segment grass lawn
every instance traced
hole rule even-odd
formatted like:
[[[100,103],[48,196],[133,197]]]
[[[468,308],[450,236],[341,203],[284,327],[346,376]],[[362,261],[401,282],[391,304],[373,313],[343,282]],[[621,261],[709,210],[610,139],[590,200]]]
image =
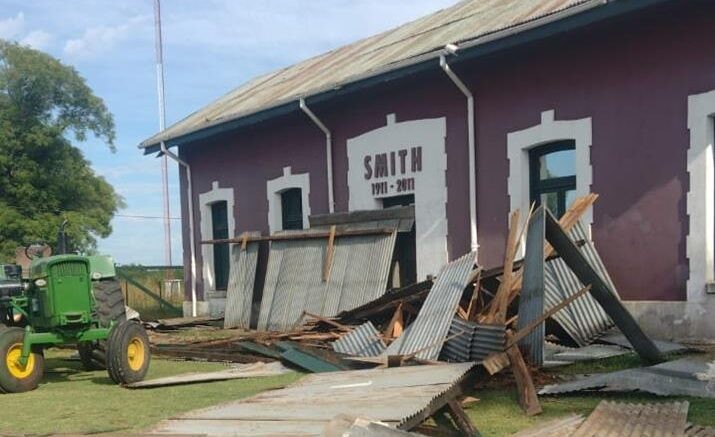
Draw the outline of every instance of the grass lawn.
[[[704,426],[715,426],[715,399],[684,397],[665,397],[642,393],[595,393],[589,394],[579,393],[557,396],[539,396],[543,411],[539,416],[527,417],[518,405],[515,388],[507,380],[497,381],[497,386],[478,389],[473,395],[480,400],[466,408],[467,413],[484,436],[508,436],[522,429],[557,418],[567,416],[574,413],[588,416],[601,400],[637,403],[668,402],[686,400],[690,403],[688,421]],[[635,354],[594,361],[577,363],[572,365],[550,369],[544,372],[546,376],[609,372],[643,365]]]
[[[197,408],[201,408],[252,395],[262,391],[281,387],[296,381],[301,375],[295,372],[280,376],[245,379],[142,390],[130,390],[113,385],[105,371],[86,372],[82,370],[79,362],[67,360],[72,351],[54,349],[46,351],[46,369],[44,381],[36,391],[19,394],[0,394],[0,435],[63,433],[90,433],[141,430],[165,418]],[[154,358],[147,379],[190,372],[222,370],[226,367],[221,364],[169,361]]]

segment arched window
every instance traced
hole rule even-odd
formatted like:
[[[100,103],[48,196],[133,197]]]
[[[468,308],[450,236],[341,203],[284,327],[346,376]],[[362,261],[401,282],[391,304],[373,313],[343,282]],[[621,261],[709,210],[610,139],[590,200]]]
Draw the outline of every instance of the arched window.
[[[531,201],[536,203],[536,206],[544,205],[558,218],[564,214],[568,206],[572,203],[576,196],[576,180],[575,141],[562,141],[537,147],[529,150],[530,176],[530,193]]]

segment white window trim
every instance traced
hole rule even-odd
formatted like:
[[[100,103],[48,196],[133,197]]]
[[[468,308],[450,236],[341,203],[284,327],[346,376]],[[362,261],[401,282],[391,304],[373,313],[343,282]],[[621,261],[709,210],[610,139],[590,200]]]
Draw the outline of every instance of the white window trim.
[[[510,214],[518,208],[521,212],[523,218],[530,208],[530,173],[529,150],[542,145],[563,140],[571,140],[575,141],[576,193],[578,197],[589,194],[592,182],[592,168],[590,158],[590,149],[592,145],[592,121],[591,117],[576,120],[554,120],[554,110],[549,110],[541,113],[541,123],[519,131],[508,133],[507,138],[507,155],[509,162],[508,193],[510,200]],[[589,231],[593,220],[593,211],[589,208],[582,217],[582,221]],[[521,251],[523,256],[524,244],[521,244]]]
[[[713,151],[715,140],[713,116],[715,116],[715,89],[709,92],[688,96],[688,125],[690,140],[687,156],[687,171],[689,175],[689,190],[686,197],[686,207],[689,218],[689,232],[686,238],[686,255],[689,261],[689,278],[687,282],[687,300],[695,302],[704,300],[706,296],[706,288],[714,282],[714,229],[715,224],[714,203],[715,177]]]
[[[292,174],[291,167],[283,167],[283,176],[267,181],[268,219],[270,234],[283,230],[282,223],[282,212],[281,193],[289,189],[296,188],[301,189],[303,222],[303,229],[309,228],[309,222],[308,218],[311,212],[309,200],[310,188],[310,173]]]
[[[219,188],[219,182],[213,181],[211,190],[207,192],[199,194],[200,214],[200,224],[201,240],[209,240],[213,238],[213,229],[211,205],[222,200],[227,202],[228,225],[229,237],[235,236],[235,232],[236,226],[234,214],[234,188]],[[218,294],[224,295],[225,291],[217,291],[215,288],[213,246],[206,244],[201,247],[203,262],[203,268],[204,298],[213,297]]]

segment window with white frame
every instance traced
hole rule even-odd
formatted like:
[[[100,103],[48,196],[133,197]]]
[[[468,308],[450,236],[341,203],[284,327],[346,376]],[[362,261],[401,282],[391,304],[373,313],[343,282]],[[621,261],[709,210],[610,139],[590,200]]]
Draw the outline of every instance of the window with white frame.
[[[528,211],[532,202],[544,203],[556,214],[563,213],[573,199],[589,194],[592,181],[592,170],[590,158],[590,149],[592,145],[592,122],[590,117],[576,120],[556,120],[554,110],[541,112],[541,123],[507,134],[507,156],[509,161],[508,192],[510,203],[510,213],[518,209],[524,214]],[[583,224],[590,230],[593,214],[589,208],[582,217]]]
[[[310,173],[293,174],[291,167],[284,167],[282,176],[267,181],[268,220],[270,232],[272,233],[284,230],[295,229],[305,229],[309,227],[308,218],[310,214],[309,194],[310,190]]]

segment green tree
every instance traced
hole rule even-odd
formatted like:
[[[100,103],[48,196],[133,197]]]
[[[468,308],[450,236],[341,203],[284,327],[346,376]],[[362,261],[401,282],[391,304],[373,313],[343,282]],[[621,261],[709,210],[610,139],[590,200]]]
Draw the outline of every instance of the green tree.
[[[110,222],[116,211],[124,206],[121,198],[104,178],[95,174],[79,149],[71,144],[71,140],[84,141],[89,133],[106,143],[110,150],[114,151],[115,134],[113,118],[102,100],[95,95],[75,69],[44,53],[13,43],[0,40],[0,260],[8,261],[13,259],[16,248],[34,242],[43,241],[53,245],[60,224],[65,218],[69,221],[67,233],[73,249],[89,252],[96,248],[96,238],[108,236],[112,230]]]

